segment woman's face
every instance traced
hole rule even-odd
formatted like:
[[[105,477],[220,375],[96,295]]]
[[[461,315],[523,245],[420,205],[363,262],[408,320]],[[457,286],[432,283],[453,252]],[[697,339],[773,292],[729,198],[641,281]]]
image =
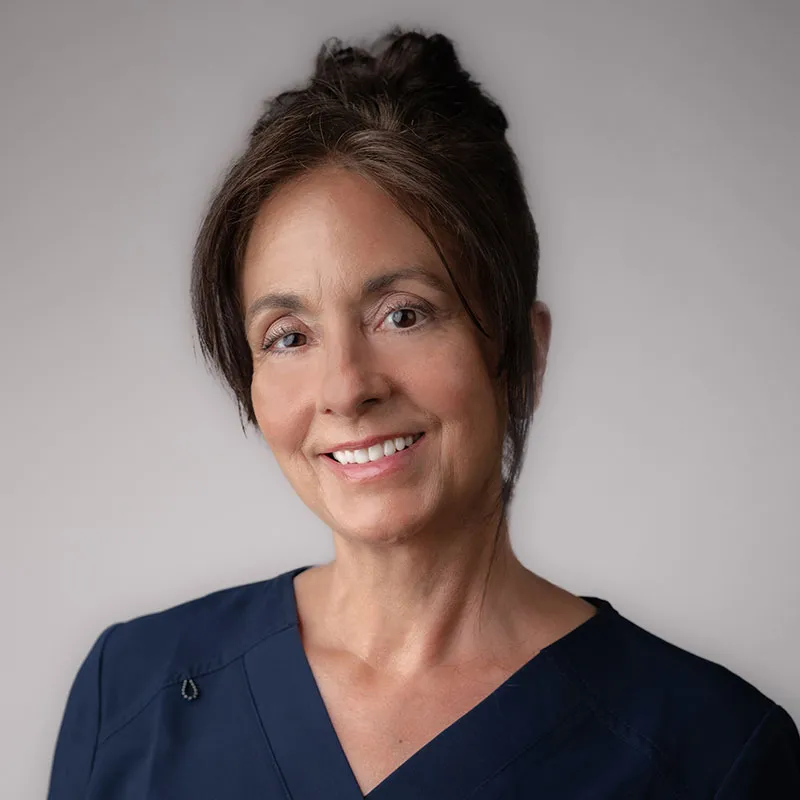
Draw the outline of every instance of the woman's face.
[[[331,167],[315,171],[280,189],[262,206],[248,242],[241,278],[248,340],[253,356],[252,400],[259,427],[286,477],[303,501],[340,536],[364,542],[386,543],[443,530],[485,505],[488,494],[499,486],[503,422],[498,392],[492,383],[476,329],[463,308],[436,251],[421,230],[379,188],[353,172]],[[328,455],[335,451],[340,459],[357,462],[341,464]],[[398,440],[413,436],[412,446]]]

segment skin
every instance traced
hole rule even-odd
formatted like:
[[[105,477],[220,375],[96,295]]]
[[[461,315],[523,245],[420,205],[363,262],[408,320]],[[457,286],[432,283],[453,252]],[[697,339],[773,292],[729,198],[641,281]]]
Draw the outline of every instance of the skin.
[[[499,489],[504,412],[501,390],[491,381],[487,345],[462,306],[436,251],[422,231],[375,184],[343,168],[325,167],[282,187],[262,206],[248,242],[240,281],[245,310],[266,293],[297,293],[305,309],[265,308],[245,320],[253,358],[252,400],[261,433],[295,492],[333,531],[335,560],[304,572],[294,580],[304,647],[336,730],[362,788],[366,790],[479,701],[540,650],[592,616],[595,607],[525,568],[514,555],[505,529],[482,610],[480,600],[497,519],[493,501]],[[407,469],[363,486],[336,475],[321,455],[344,441],[398,431],[426,433]],[[416,277],[405,277],[364,300],[361,293],[364,281],[413,263],[441,280],[439,289]],[[547,305],[538,301],[530,314],[539,353],[537,404],[550,340],[551,318]],[[267,351],[261,345],[277,330],[282,334]],[[426,309],[391,313],[409,303]]]

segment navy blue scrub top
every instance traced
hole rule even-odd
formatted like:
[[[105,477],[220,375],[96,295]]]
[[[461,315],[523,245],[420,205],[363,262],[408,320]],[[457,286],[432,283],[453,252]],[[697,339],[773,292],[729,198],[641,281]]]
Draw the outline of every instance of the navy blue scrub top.
[[[465,800],[650,798],[800,800],[800,736],[788,712],[725,667],[678,648],[627,620],[604,599],[583,597],[599,609],[594,616],[540,652],[487,697],[414,754],[365,796],[371,800]],[[305,654],[299,631],[293,579],[306,566],[264,581],[219,591],[163,611],[112,625],[101,634],[78,671],[68,699],[53,758],[48,800],[356,800],[363,797],[334,731]]]

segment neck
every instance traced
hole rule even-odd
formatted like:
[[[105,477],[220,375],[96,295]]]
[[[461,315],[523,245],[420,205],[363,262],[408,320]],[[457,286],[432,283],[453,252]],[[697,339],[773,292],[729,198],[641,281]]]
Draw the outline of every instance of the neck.
[[[336,559],[318,570],[314,603],[319,624],[314,627],[324,646],[349,653],[376,670],[404,678],[440,665],[464,663],[488,652],[501,652],[513,641],[519,641],[530,627],[530,609],[536,600],[540,579],[521,564],[511,549],[506,524],[502,523],[493,560],[492,553],[498,520],[480,532],[463,528],[434,546],[420,538],[379,548],[362,547],[336,539]]]

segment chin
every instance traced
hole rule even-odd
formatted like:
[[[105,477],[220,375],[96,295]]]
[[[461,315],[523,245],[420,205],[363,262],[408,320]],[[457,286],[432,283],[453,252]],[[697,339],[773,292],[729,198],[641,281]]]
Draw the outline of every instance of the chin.
[[[393,506],[388,508],[386,504],[366,501],[363,506],[358,502],[352,503],[349,508],[339,510],[335,513],[329,513],[326,520],[331,528],[338,534],[350,541],[377,544],[390,544],[407,540],[423,527],[429,516],[418,506],[403,513]]]

